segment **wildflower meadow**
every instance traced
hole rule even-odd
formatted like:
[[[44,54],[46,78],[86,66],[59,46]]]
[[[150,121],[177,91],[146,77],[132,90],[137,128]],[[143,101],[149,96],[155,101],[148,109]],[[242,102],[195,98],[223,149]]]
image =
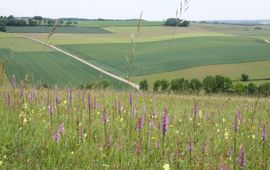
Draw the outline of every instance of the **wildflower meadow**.
[[[270,115],[270,98],[258,98],[217,96],[202,96],[159,94],[135,92],[98,91],[83,90],[72,88],[61,89],[55,88],[45,89],[23,85],[17,85],[14,76],[13,87],[1,88],[0,113],[1,124],[0,157],[0,169],[129,169],[218,169],[222,170],[229,169],[270,169],[269,157],[270,151],[268,135]]]

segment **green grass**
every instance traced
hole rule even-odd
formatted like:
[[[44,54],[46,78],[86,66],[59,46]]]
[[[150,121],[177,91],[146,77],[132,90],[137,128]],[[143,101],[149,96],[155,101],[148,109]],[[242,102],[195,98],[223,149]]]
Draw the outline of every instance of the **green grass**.
[[[139,21],[76,21],[78,22],[78,26],[83,27],[136,27],[138,22]],[[161,21],[143,21],[140,23],[144,26],[159,26],[163,25],[163,22]]]
[[[217,37],[195,37],[174,39],[171,43],[170,49],[169,47],[170,41],[161,41],[138,43],[136,45],[136,55],[133,73],[132,75],[135,76],[166,72],[201,66],[221,64],[244,63],[249,62],[270,60],[270,45],[265,43],[262,39],[236,36],[227,37],[229,36],[219,36]],[[66,45],[60,45],[59,47],[70,52],[103,68],[114,73],[125,76],[127,65],[125,57],[126,55],[130,55],[130,43],[115,43],[109,44],[88,44]]]
[[[59,26],[56,30],[55,32],[58,33],[71,33],[82,34],[107,34],[111,32],[98,27],[72,27],[74,26],[67,27],[63,26]],[[8,32],[13,33],[48,33],[51,31],[52,27],[48,26],[31,26],[17,27],[13,26],[11,27],[7,27]]]
[[[143,94],[131,94],[133,107],[130,103],[129,94],[104,91],[81,91],[73,89],[71,94],[68,89],[50,89],[46,90],[32,89],[15,89],[7,88],[1,90],[0,105],[0,117],[1,121],[0,128],[1,134],[0,147],[0,169],[151,169],[163,169],[164,164],[169,164],[171,169],[218,169],[223,165],[231,169],[234,167],[238,170],[238,163],[237,159],[240,152],[240,146],[244,147],[245,169],[269,169],[270,164],[269,155],[269,136],[262,142],[261,131],[264,124],[269,133],[269,98],[260,99],[244,97],[204,96],[186,96]],[[164,107],[168,112],[168,129],[163,136],[163,126]],[[194,97],[198,104],[198,112],[194,114]],[[142,130],[138,130],[139,116],[142,120]],[[54,103],[56,95],[59,99],[59,104]],[[136,112],[132,116],[132,107],[136,108]],[[238,129],[234,131],[234,122],[236,122]],[[88,109],[88,94],[91,104]],[[58,140],[53,139],[55,134],[59,136]],[[51,115],[49,109],[50,104],[53,110]],[[109,121],[105,123],[102,121],[105,117]],[[95,98],[97,107],[93,107]],[[59,125],[65,127],[60,129]],[[119,103],[116,107],[114,103]],[[241,115],[237,117],[237,112]],[[189,152],[190,144],[192,148]]]
[[[73,86],[77,87],[81,84],[87,84],[101,79],[105,79],[110,81],[115,88],[119,89],[126,88],[126,85],[115,80],[94,70],[83,64],[63,54],[56,52],[14,52],[12,55],[10,51],[4,49],[0,49],[1,58],[3,59],[3,57],[8,58],[7,73],[9,80],[12,80],[12,75],[16,75],[18,82],[24,79],[26,75],[28,75],[28,79],[31,84],[41,84],[45,83],[48,85],[69,86]]]

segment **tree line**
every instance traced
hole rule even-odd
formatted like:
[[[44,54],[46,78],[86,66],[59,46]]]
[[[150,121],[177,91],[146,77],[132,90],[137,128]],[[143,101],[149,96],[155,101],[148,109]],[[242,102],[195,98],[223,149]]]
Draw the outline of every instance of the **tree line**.
[[[6,26],[42,26],[40,25],[47,26],[52,26],[56,24],[56,21],[58,25],[73,26],[78,24],[77,21],[71,21],[57,20],[44,18],[41,16],[35,16],[31,18],[27,18],[21,19],[23,18],[17,18],[12,15],[8,16],[0,16],[0,31],[4,32],[8,31],[7,30]]]
[[[223,76],[217,75],[215,76],[207,76],[201,81],[198,79],[192,79],[190,80],[182,78],[173,79],[170,82],[166,80],[156,80],[153,84],[153,91],[159,93],[163,93],[172,92],[176,94],[198,94],[202,92],[209,94],[216,94],[220,93],[227,94],[244,95],[259,96],[270,96],[270,82],[266,82],[258,86],[253,83],[244,84],[239,82],[235,83],[229,78]],[[141,91],[148,91],[148,80],[143,80],[139,83]],[[248,81],[248,76],[243,73],[241,81]]]
[[[190,25],[190,21],[182,20],[178,18],[169,18],[165,21],[164,25],[167,26],[171,26],[184,27],[188,27]]]

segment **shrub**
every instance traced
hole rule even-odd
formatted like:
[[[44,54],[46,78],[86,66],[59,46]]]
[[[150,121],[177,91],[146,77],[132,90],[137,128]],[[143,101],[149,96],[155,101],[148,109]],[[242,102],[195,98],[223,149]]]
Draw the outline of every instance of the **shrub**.
[[[148,90],[148,81],[144,79],[145,80],[140,81],[139,87],[141,89],[139,90],[146,91]]]
[[[160,83],[161,89],[163,92],[167,91],[170,85],[169,82],[165,80],[161,80]]]
[[[249,95],[253,95],[256,94],[257,90],[257,86],[255,84],[251,83],[250,82],[247,86],[247,92]]]
[[[202,87],[202,83],[197,79],[192,79],[189,84],[189,88],[190,88],[192,92],[199,93]]]
[[[154,92],[158,92],[160,88],[161,84],[160,85],[160,80],[156,80],[153,84],[153,88]]]
[[[241,81],[248,81],[249,80],[249,76],[246,74],[242,74],[241,77]]]
[[[247,90],[247,86],[240,83],[236,83],[233,87],[235,93],[239,95],[241,95],[246,94]]]
[[[171,90],[175,93],[181,92],[184,91],[185,87],[185,79],[181,78],[183,79],[176,79],[172,80],[170,84],[171,84],[170,89]]]
[[[178,19],[180,18],[170,18],[166,20],[164,24],[166,26],[171,26],[184,27],[188,27],[190,23],[189,21],[183,20],[185,21]]]
[[[213,93],[217,92],[217,90],[216,79],[212,76],[207,76],[203,81],[203,86],[206,93]]]
[[[258,89],[260,95],[265,96],[270,96],[270,82],[266,82],[266,83],[261,84]]]

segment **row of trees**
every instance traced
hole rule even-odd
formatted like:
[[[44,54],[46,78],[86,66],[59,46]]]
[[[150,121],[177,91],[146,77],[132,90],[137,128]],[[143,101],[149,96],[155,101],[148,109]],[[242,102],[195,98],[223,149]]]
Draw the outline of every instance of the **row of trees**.
[[[184,27],[188,27],[190,25],[190,21],[182,20],[181,20],[178,18],[170,18],[166,20],[164,24],[166,26],[171,26]]]
[[[259,86],[258,86],[253,83],[248,83],[247,85],[237,82],[238,83],[233,83],[233,82],[230,78],[217,75],[218,76],[208,76],[203,79],[203,81],[201,81],[197,79],[188,80],[183,78],[177,79],[175,79],[170,82],[166,80],[156,80],[153,84],[153,91],[156,92],[170,92],[170,91],[174,93],[195,93],[197,94],[203,91],[208,94],[213,94],[222,93],[242,95],[251,95],[270,96],[270,83],[264,83]],[[144,80],[140,82],[140,89],[144,91],[148,91],[148,84],[147,80]]]
[[[7,31],[6,26],[32,26],[47,25],[51,26],[55,24],[56,22],[56,20],[50,19],[46,19],[41,16],[35,16],[32,18],[24,19],[20,18],[16,18],[12,15],[11,15],[7,17],[5,16],[0,16],[0,31],[5,32]],[[65,22],[64,20],[59,20],[57,21],[59,25],[63,25],[70,26],[76,25],[78,24],[77,21],[69,21]]]

